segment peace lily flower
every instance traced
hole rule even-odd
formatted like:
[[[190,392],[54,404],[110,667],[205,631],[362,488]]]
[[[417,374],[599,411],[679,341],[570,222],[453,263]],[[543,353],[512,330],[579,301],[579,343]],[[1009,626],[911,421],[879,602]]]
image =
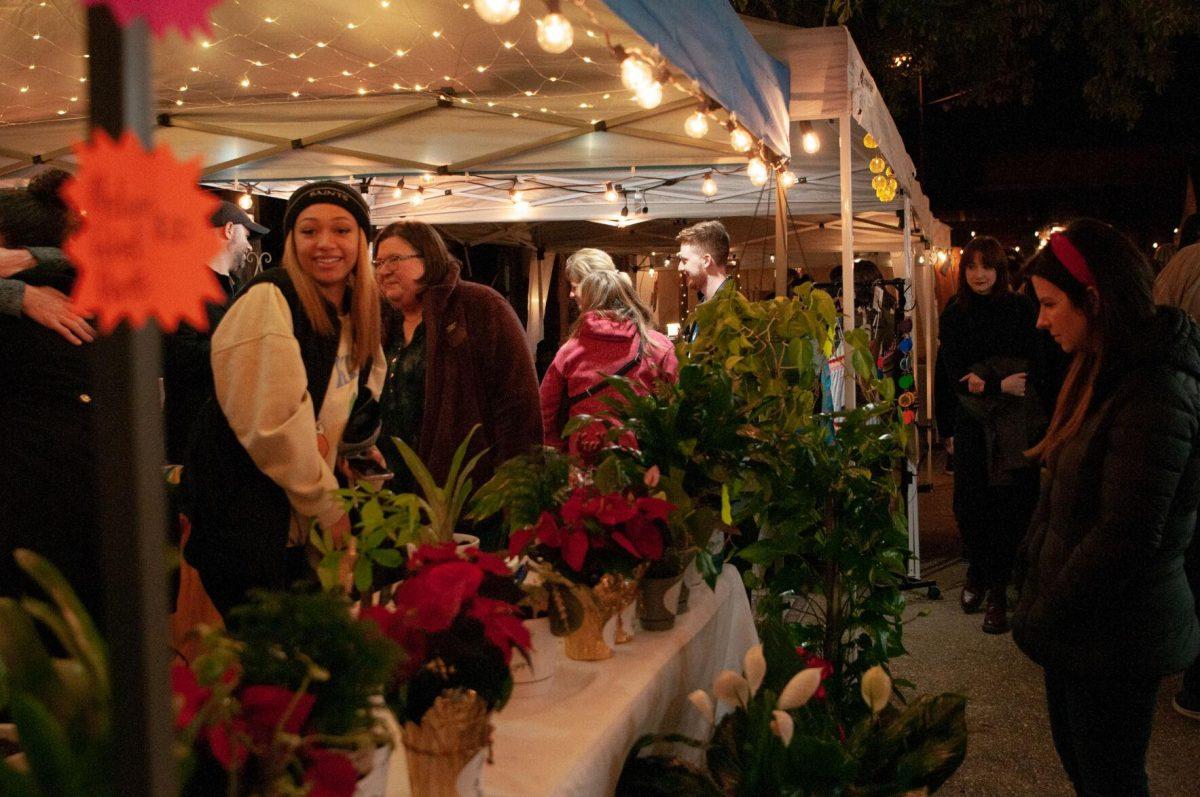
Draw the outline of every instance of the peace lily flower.
[[[794,734],[794,721],[790,714],[785,711],[777,710],[772,712],[773,719],[770,724],[771,731],[777,735],[781,740],[785,748],[789,746]]]
[[[713,702],[708,693],[701,689],[697,689],[689,694],[688,699],[692,704],[708,721],[710,725],[716,725],[715,708]]]
[[[721,700],[731,705],[739,705],[744,707],[749,701],[750,695],[749,682],[742,676],[730,670],[724,670],[715,678],[713,693]]]
[[[779,697],[777,708],[786,711],[801,707],[807,703],[821,684],[821,667],[811,667],[803,670],[795,675],[784,688]]]
[[[878,715],[883,708],[888,704],[891,693],[891,679],[880,665],[876,665],[864,674],[861,684],[861,693],[865,703],[870,707],[873,715]]]
[[[759,644],[752,647],[745,653],[743,664],[743,671],[749,685],[750,695],[755,695],[759,689],[764,679],[767,666],[763,650],[763,646]]]

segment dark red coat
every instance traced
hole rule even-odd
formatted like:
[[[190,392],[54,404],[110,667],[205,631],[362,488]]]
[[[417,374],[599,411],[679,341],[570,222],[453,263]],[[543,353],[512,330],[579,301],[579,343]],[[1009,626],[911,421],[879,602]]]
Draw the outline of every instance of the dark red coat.
[[[477,487],[492,476],[497,465],[540,444],[541,430],[538,412],[538,382],[524,331],[512,307],[499,293],[484,285],[461,280],[456,266],[441,284],[427,287],[422,295],[426,332],[426,370],[423,414],[418,453],[438,483],[444,482],[456,449],[476,423],[482,426],[473,439],[467,458],[487,448],[471,477]],[[391,463],[394,469],[403,468],[403,463]]]

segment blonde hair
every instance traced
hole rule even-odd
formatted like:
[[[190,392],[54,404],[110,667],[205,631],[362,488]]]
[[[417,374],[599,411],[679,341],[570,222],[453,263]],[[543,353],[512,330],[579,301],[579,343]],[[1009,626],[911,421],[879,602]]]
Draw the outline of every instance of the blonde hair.
[[[380,297],[372,267],[366,234],[360,230],[360,239],[357,260],[348,285],[351,290],[350,320],[352,331],[352,362],[356,369],[362,369],[381,345],[381,316]],[[328,336],[334,333],[333,321],[326,308],[327,304],[313,279],[299,264],[293,233],[289,232],[285,242],[282,265],[290,277],[308,321],[319,334]]]
[[[634,323],[644,344],[653,347],[654,343],[647,332],[652,327],[652,313],[637,294],[628,275],[618,271],[598,270],[587,275],[580,283],[578,291],[581,315],[571,330],[571,337],[577,337],[583,314],[590,312],[616,321],[630,321]]]
[[[565,264],[565,273],[569,282],[578,286],[590,274],[597,271],[603,271],[616,272],[616,267],[611,257],[605,252],[596,248],[584,248],[577,251],[568,257]]]

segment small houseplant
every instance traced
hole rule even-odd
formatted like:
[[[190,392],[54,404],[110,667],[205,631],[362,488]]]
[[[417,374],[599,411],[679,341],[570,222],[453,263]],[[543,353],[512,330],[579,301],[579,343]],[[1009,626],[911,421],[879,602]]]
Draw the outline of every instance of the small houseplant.
[[[390,673],[384,695],[402,725],[413,793],[432,796],[455,793],[454,784],[462,768],[486,746],[490,733],[489,714],[503,707],[512,693],[512,677],[509,665],[514,654],[526,656],[530,647],[529,630],[522,624],[520,604],[524,596],[502,558],[472,548],[460,549],[451,542],[419,547],[408,560],[409,574],[394,593],[395,608],[376,606],[362,609],[362,618],[374,623],[405,652],[404,664]]]
[[[183,794],[276,795],[299,793],[352,796],[359,777],[367,772],[374,751],[387,737],[372,703],[379,686],[394,667],[400,652],[373,624],[351,618],[346,599],[331,593],[256,593],[250,603],[232,610],[227,630],[209,633],[204,640],[205,650],[190,667],[177,663],[172,670],[172,684],[179,710],[175,723],[181,747],[190,752]]]

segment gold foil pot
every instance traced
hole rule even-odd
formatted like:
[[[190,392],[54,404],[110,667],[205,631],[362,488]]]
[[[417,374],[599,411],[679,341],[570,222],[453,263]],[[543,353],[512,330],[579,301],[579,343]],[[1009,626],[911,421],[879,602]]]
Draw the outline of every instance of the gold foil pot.
[[[486,703],[472,690],[457,689],[448,690],[438,697],[419,723],[406,722],[403,729],[403,740],[412,795],[422,797],[458,797],[457,781],[463,769],[482,749],[490,744],[491,727]]]

